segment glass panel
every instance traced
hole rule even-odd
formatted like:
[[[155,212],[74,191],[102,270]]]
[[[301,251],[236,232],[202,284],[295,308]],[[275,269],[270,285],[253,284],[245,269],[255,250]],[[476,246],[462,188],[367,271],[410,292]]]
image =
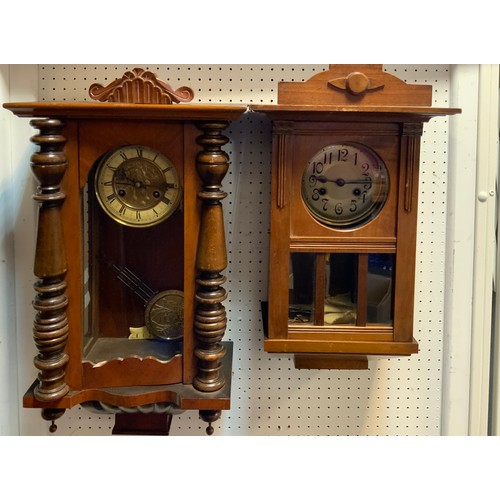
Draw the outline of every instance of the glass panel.
[[[92,332],[90,327],[91,307],[90,274],[89,236],[88,232],[89,222],[88,183],[86,183],[83,190],[82,205],[83,229],[83,282],[83,337],[83,347],[85,350],[92,340]]]
[[[315,261],[315,254],[311,253],[292,253],[290,259],[289,290],[289,323],[299,323],[312,324],[313,320],[314,289]]]
[[[96,363],[106,359],[136,355],[142,357],[153,356],[159,359],[168,359],[180,350],[183,333],[183,251],[184,245],[182,212],[176,212],[158,223],[141,226],[139,222],[143,221],[145,216],[138,217],[135,224],[128,225],[111,217],[99,204],[94,186],[94,179],[92,171],[83,192],[84,248],[83,264],[84,270],[84,326],[83,345],[85,358]]]
[[[335,253],[325,254],[303,253],[292,253],[290,260],[289,293],[289,323],[308,324],[319,326],[356,325],[361,327],[372,324],[393,325],[393,292],[394,254],[351,254]]]
[[[358,265],[358,254],[341,254],[333,253],[326,256],[326,293],[324,313],[324,319],[325,325],[352,325],[356,324],[357,309],[357,287]]]
[[[394,254],[374,254],[369,256],[368,268],[367,291],[367,318],[368,324],[376,324],[393,325],[393,293],[394,271]]]

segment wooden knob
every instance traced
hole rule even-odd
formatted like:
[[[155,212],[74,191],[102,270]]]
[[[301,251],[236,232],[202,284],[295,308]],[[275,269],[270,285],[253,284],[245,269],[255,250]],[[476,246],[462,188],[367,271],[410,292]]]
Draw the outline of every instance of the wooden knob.
[[[349,92],[356,95],[364,93],[370,86],[370,82],[366,75],[360,72],[353,72],[348,75],[346,81],[346,87]]]

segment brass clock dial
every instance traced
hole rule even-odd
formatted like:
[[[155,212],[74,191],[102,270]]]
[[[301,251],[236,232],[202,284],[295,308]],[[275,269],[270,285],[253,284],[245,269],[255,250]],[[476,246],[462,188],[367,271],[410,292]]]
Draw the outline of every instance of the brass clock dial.
[[[147,227],[155,225],[170,217],[177,209],[181,201],[182,193],[179,178],[175,168],[171,161],[157,150],[141,145],[126,145],[108,152],[100,161],[95,174],[95,189],[100,205],[108,215],[116,221],[127,226],[140,227]]]
[[[326,146],[313,155],[305,169],[302,178],[302,198],[310,214],[321,223],[336,229],[348,229],[355,228],[367,223],[377,215],[383,207],[387,198],[389,190],[389,175],[385,164],[375,151],[364,145],[352,142],[345,142]]]

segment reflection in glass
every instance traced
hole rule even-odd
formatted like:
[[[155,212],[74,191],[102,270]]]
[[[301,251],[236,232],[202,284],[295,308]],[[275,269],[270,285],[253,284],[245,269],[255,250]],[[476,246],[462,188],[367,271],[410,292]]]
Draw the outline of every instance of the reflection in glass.
[[[309,253],[292,253],[290,261],[289,292],[289,323],[312,323],[312,319],[314,291],[315,254]]]
[[[327,281],[324,314],[324,322],[326,325],[351,324],[356,324],[357,310],[357,271],[358,267],[356,254],[330,254],[326,256],[326,273]]]
[[[369,256],[367,287],[367,295],[368,299],[367,306],[367,320],[368,324],[378,324],[393,325],[393,296],[394,254],[375,254]]]
[[[371,324],[391,325],[393,314],[392,306],[393,298],[394,254],[376,254],[332,253],[328,254],[292,253],[290,261],[289,292],[289,323],[322,326],[348,325],[365,326]]]

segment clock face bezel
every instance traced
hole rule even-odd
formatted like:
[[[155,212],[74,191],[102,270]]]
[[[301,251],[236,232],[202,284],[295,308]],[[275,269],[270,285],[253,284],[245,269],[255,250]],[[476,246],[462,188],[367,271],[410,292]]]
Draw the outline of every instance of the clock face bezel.
[[[173,162],[157,149],[140,144],[129,144],[120,146],[109,151],[100,159],[96,168],[94,179],[95,194],[104,212],[117,222],[128,227],[144,228],[154,226],[164,221],[176,212],[181,203],[182,195],[182,189],[178,173]]]
[[[308,214],[324,227],[341,231],[359,229],[375,219],[383,209],[389,197],[390,187],[390,180],[389,169],[378,153],[371,146],[355,141],[344,140],[331,143],[317,150],[308,161],[301,176],[301,198]],[[341,192],[346,190],[353,185],[352,196],[328,195],[328,191]],[[325,173],[335,168],[338,172],[333,176]],[[359,208],[360,200],[362,204],[361,212]],[[357,169],[350,172],[354,166]]]

